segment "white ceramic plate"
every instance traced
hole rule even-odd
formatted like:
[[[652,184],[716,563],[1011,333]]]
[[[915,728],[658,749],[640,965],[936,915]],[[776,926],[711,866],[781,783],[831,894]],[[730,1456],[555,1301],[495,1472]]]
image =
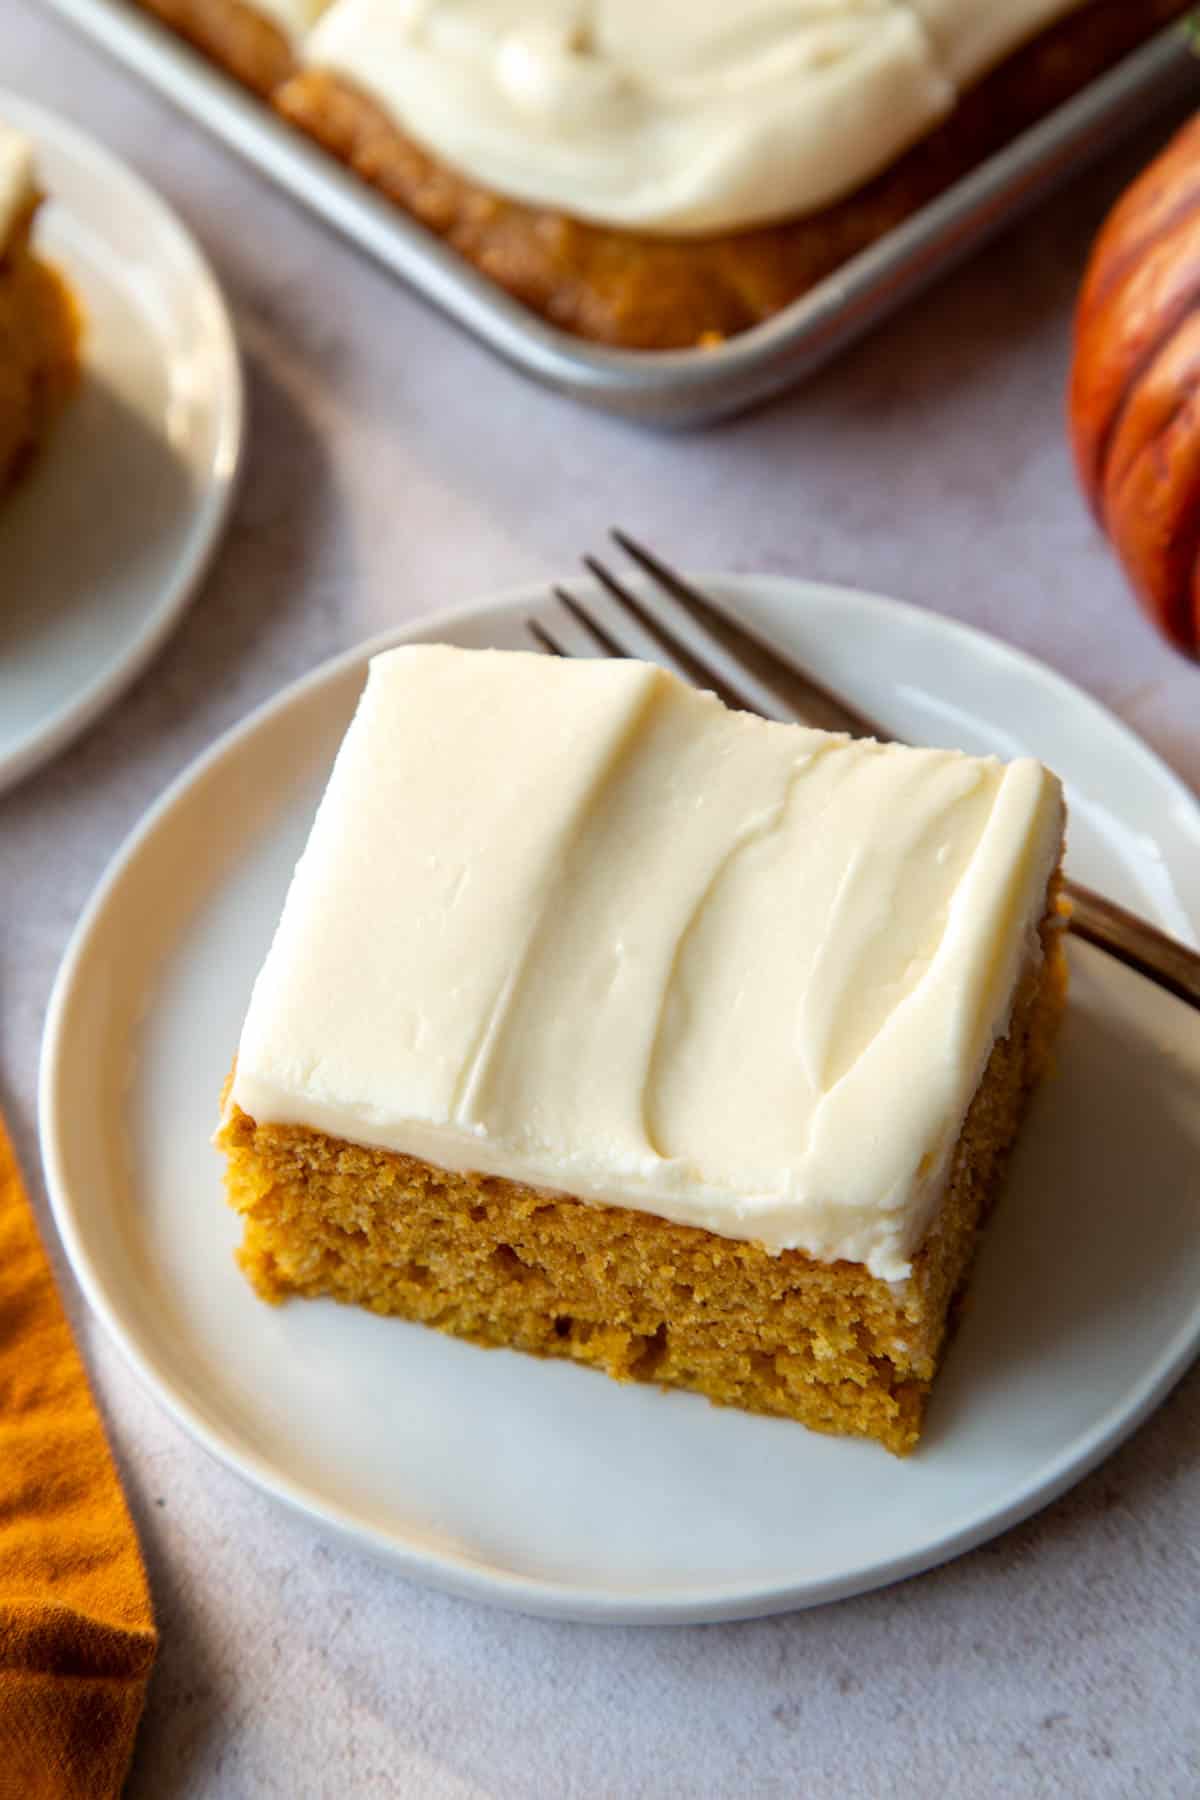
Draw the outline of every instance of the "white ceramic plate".
[[[404,1572],[461,1593],[532,1611],[593,1620],[668,1621],[750,1615],[829,1600],[910,1574],[983,1540],[1055,1496],[1130,1431],[1181,1372],[1200,1339],[1200,1047],[1194,1014],[1091,950],[1073,955],[1074,992],[1057,1075],[1041,1092],[978,1267],[970,1307],[935,1393],[923,1446],[905,1463],[868,1444],[820,1438],[795,1425],[714,1409],[697,1397],[615,1385],[589,1371],[471,1347],[417,1327],[320,1302],[270,1309],[254,1298],[232,1262],[240,1225],[224,1205],[210,1135],[246,1001],[328,769],[361,687],[367,649],[325,667],[253,716],[174,785],[116,859],[70,945],[49,1010],[41,1074],[41,1126],[49,1190],[68,1254],[90,1301],[144,1380],[203,1445],[270,1492],[391,1557]],[[1058,677],[992,641],[931,615],[865,595],[774,579],[733,578],[708,585],[908,737],[1040,753],[1068,777],[1073,805],[1071,865],[1076,873],[1188,934],[1200,919],[1200,809],[1170,773],[1122,726]],[[519,647],[529,596],[427,621],[393,638]]]
[[[232,327],[215,279],[191,236],[153,191],[97,143],[17,96],[0,91],[0,119],[25,132],[35,142],[39,179],[48,196],[34,228],[37,246],[66,273],[84,311],[81,383],[26,478],[0,499],[0,791],[39,765],[94,719],[147,664],[181,614],[202,576],[224,523],[232,495],[242,436],[242,382]]]

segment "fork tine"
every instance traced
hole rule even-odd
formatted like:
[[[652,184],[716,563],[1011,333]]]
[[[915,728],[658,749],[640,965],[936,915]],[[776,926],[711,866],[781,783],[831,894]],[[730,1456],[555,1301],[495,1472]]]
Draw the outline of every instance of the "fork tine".
[[[759,639],[714,605],[711,600],[624,531],[612,527],[610,537],[648,576],[680,603],[697,622],[754,677],[758,679],[778,697],[784,710],[795,718],[859,737],[872,737],[884,742],[892,740],[890,732],[791,662],[783,653]]]
[[[761,714],[762,708],[744,692],[721,676],[650,612],[634,594],[594,557],[584,556],[584,565],[617,603],[638,622],[653,640],[674,659],[692,684],[713,691],[728,706],[735,710]]]
[[[620,644],[606,629],[602,624],[591,616],[580,602],[563,587],[556,585],[551,589],[556,598],[584,629],[602,651],[611,656],[619,658],[628,658],[631,653]]]
[[[525,620],[526,628],[544,653],[560,657],[566,657],[567,653],[564,649],[536,618],[530,617]]]

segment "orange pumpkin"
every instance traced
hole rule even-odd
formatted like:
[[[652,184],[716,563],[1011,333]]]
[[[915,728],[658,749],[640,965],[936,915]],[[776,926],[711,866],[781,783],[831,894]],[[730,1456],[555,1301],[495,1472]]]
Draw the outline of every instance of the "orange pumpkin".
[[[1078,302],[1069,402],[1072,441],[1081,484],[1146,610],[1177,646],[1194,655],[1200,651],[1200,115],[1192,119],[1125,193],[1104,224],[1092,252]]]

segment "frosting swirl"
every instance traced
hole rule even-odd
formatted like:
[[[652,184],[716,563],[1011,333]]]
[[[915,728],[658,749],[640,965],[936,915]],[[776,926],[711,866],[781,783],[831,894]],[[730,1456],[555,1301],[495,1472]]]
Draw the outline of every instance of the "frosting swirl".
[[[478,182],[503,194],[602,223],[663,234],[709,234],[802,215],[831,203],[879,171],[950,112],[964,85],[1079,0],[806,0],[652,0],[334,0],[308,37],[304,59],[356,83],[422,144]]]

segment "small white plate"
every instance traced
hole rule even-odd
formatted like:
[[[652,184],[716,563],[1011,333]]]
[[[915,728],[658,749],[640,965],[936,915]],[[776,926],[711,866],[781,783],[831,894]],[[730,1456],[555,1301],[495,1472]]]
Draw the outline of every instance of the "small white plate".
[[[0,791],[45,761],[95,718],[148,663],[184,610],[204,572],[228,513],[239,460],[243,413],[241,372],[231,323],[216,280],[191,236],[159,197],[136,175],[90,138],[16,95],[0,90],[0,119],[25,133],[35,143],[39,181],[49,197],[38,214],[34,239],[48,259],[64,270],[84,313],[81,382],[25,479],[0,497]]]
[[[517,647],[534,593],[433,619],[323,668],[250,718],[174,785],[120,853],[76,932],[52,997],[42,1058],[40,1108],[44,1162],[58,1226],[85,1293],[138,1372],[198,1441],[268,1491],[392,1558],[404,1572],[460,1593],[564,1618],[661,1622],[751,1615],[830,1600],[914,1573],[985,1539],[1052,1498],[1131,1430],[1180,1373],[1200,1340],[1200,1045],[1194,1013],[1093,951],[1073,952],[1074,991],[1057,1074],[1041,1091],[978,1266],[967,1314],[936,1389],[921,1449],[903,1463],[870,1444],[817,1437],[794,1425],[716,1409],[694,1396],[615,1385],[586,1370],[468,1346],[422,1328],[317,1301],[271,1309],[255,1299],[232,1261],[240,1224],[222,1202],[218,1160],[208,1142],[246,1001],[372,647],[403,639]],[[728,578],[707,585],[907,737],[1040,754],[1067,776],[1073,807],[1072,870],[1189,936],[1200,919],[1200,809],[1174,777],[1118,722],[1045,668],[961,626],[875,597],[777,579]]]

